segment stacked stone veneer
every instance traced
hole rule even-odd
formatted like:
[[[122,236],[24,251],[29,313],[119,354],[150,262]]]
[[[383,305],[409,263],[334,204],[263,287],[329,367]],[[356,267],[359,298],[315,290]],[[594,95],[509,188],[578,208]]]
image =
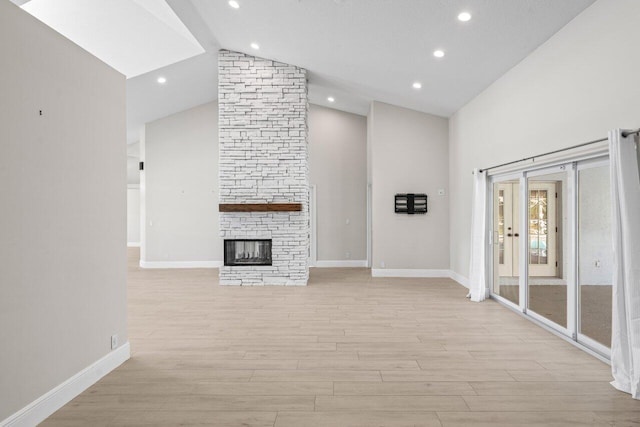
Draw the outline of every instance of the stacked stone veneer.
[[[219,53],[219,144],[220,148],[219,167],[220,203],[302,203],[302,212],[276,212],[220,213],[220,232],[223,239],[272,239],[272,266],[224,266],[220,268],[220,283],[224,285],[306,285],[308,277],[309,233],[309,206],[307,120],[308,107],[306,70],[295,66],[221,49]]]

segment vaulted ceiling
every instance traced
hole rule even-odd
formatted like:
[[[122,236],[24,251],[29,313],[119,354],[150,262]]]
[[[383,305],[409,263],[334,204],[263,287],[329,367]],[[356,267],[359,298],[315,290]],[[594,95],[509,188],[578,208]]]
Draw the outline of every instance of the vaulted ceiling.
[[[230,7],[227,0],[167,0],[168,4],[205,52],[200,54],[192,52],[180,60],[128,79],[128,138],[130,143],[138,139],[138,131],[144,123],[215,99],[217,95],[217,50],[221,48],[239,51],[301,66],[309,70],[309,95],[311,102],[359,114],[366,114],[371,100],[377,100],[445,117],[451,115],[538,47],[595,0],[237,0],[239,8]],[[117,0],[132,2],[149,10],[162,10],[163,0]],[[114,37],[107,29],[94,29],[93,38]],[[64,0],[71,8],[68,13],[87,0]],[[168,50],[167,42],[158,39],[155,48],[160,52]],[[456,18],[463,10],[473,16],[467,23]],[[443,50],[444,58],[433,57],[434,50]],[[58,2],[62,0],[30,0],[34,2]],[[422,84],[421,90],[412,88],[414,82]],[[158,77],[166,78],[166,83],[158,84]],[[258,50],[251,47],[252,42],[260,45]],[[174,21],[172,29],[179,34]],[[139,27],[135,31],[149,31]]]

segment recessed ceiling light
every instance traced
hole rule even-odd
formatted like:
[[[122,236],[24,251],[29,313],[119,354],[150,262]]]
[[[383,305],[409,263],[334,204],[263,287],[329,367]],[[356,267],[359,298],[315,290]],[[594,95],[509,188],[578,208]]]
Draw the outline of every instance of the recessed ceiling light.
[[[471,14],[467,12],[463,12],[458,15],[458,20],[464,22],[466,22],[470,20],[471,18]]]
[[[422,85],[420,82],[414,82],[412,86],[415,89],[421,89]]]
[[[334,97],[329,96],[327,99],[327,101],[333,103],[335,101]]]
[[[445,54],[444,51],[440,50],[435,50],[433,53],[434,56],[438,58],[440,58],[444,57]]]
[[[160,84],[165,84],[167,80],[166,78],[161,76],[157,78],[157,82]]]
[[[260,48],[259,44],[258,44],[254,42],[255,43],[251,43],[250,47],[256,50],[259,50]]]
[[[231,0],[227,3],[233,8],[238,9],[240,6],[238,2],[234,0]]]

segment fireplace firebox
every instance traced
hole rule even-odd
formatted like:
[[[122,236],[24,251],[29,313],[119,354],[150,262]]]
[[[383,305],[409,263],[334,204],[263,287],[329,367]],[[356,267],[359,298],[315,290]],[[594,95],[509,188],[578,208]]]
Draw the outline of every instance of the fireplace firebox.
[[[272,266],[272,239],[224,239],[224,266]]]

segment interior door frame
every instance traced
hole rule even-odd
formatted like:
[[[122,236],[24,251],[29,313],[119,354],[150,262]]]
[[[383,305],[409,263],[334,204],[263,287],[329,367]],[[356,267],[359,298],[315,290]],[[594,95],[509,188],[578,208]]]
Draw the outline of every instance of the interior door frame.
[[[519,203],[521,195],[520,195],[519,181],[508,180],[493,183],[498,186],[497,190],[503,192],[503,217],[505,227],[511,226],[504,230],[504,240],[503,263],[499,265],[500,276],[508,276],[515,277],[519,276],[520,240],[519,215],[520,207]],[[541,181],[534,185],[528,184],[528,191],[537,190],[546,191],[548,203],[548,228],[554,231],[547,232],[547,242],[546,247],[548,260],[546,264],[529,265],[529,273],[533,274],[532,270],[536,270],[537,276],[546,277],[556,277],[560,269],[558,251],[558,235],[563,231],[561,226],[558,231],[558,213],[562,211],[562,207],[557,198],[558,192],[556,188],[556,183]],[[498,199],[494,197],[493,202],[494,213],[499,206]],[[494,231],[494,238],[501,236]],[[495,217],[493,225],[495,227]]]

